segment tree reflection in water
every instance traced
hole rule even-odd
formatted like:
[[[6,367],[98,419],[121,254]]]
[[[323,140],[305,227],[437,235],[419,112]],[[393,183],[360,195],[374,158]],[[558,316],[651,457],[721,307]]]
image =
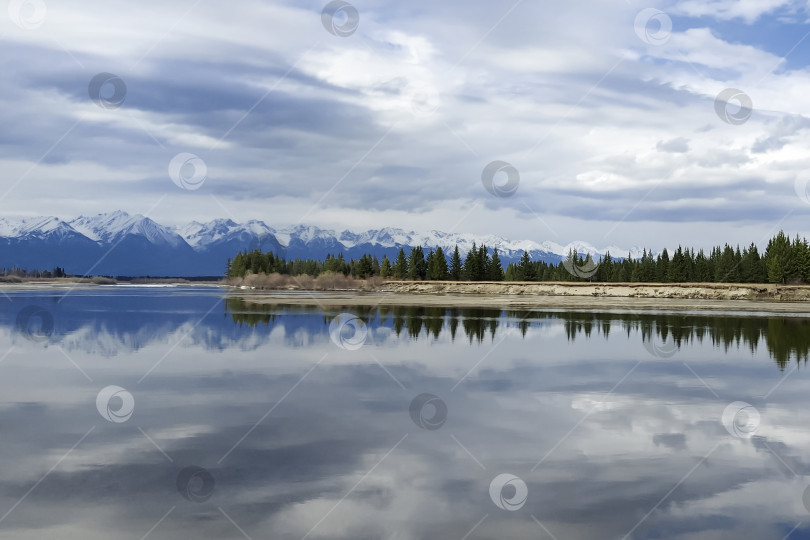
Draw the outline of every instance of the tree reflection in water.
[[[524,337],[530,327],[549,323],[562,322],[569,341],[575,341],[581,334],[586,338],[597,336],[608,337],[611,332],[624,332],[628,338],[641,334],[642,342],[652,351],[658,351],[662,357],[669,346],[672,354],[690,342],[702,343],[707,340],[714,346],[722,347],[727,351],[732,347],[744,347],[754,353],[763,341],[771,357],[782,370],[793,360],[806,363],[810,352],[810,319],[802,317],[777,316],[735,316],[706,313],[697,314],[674,313],[604,312],[517,310],[407,306],[382,306],[374,307],[345,305],[322,313],[326,326],[336,314],[344,311],[353,313],[370,326],[389,326],[398,337],[404,335],[414,340],[429,338],[437,339],[446,331],[452,340],[457,339],[459,325],[470,343],[481,343],[486,339],[494,340],[500,328],[517,327]],[[311,314],[319,308],[299,305],[271,306],[246,302],[239,298],[229,298],[226,307],[235,324],[255,327],[262,325],[273,327],[281,316],[298,313]]]

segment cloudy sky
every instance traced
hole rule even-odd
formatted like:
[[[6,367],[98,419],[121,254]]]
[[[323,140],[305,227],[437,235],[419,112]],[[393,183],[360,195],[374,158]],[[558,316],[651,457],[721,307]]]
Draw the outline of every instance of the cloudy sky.
[[[808,3],[788,0],[682,0],[667,2],[492,2],[360,1],[351,4],[246,0],[232,4],[204,0],[60,3],[37,0],[12,0],[0,15],[0,96],[0,216],[55,215],[66,218],[121,209],[170,224],[224,217],[264,220],[272,226],[301,223],[355,230],[393,226],[420,231],[434,229],[556,241],[582,240],[598,245],[662,247],[682,243],[705,247],[717,242],[761,243],[778,228],[810,235],[807,187],[810,132]],[[507,172],[496,173],[490,193],[481,174],[492,161],[506,162],[518,189],[502,197]]]

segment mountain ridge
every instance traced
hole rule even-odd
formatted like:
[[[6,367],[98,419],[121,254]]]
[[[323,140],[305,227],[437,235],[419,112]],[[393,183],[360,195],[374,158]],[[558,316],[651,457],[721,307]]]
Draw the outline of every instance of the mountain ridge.
[[[356,232],[348,230],[340,231],[299,224],[275,228],[255,219],[239,223],[231,219],[220,218],[205,222],[194,221],[178,227],[165,226],[145,216],[118,211],[66,220],[53,216],[16,219],[0,218],[0,266],[47,269],[59,265],[72,274],[179,276],[212,276],[224,274],[226,259],[245,249],[271,251],[288,259],[301,258],[323,259],[329,254],[343,253],[346,259],[357,258],[366,253],[394,258],[401,247],[407,252],[418,245],[427,250],[441,247],[448,256],[457,244],[463,257],[476,244],[498,249],[503,264],[517,261],[525,250],[532,259],[556,264],[564,259],[569,249],[598,258],[609,251],[614,258],[641,257],[641,249],[620,250],[614,247],[599,249],[587,243],[578,241],[563,245],[550,241],[512,240],[494,234],[450,233],[434,230],[422,233],[391,227]]]

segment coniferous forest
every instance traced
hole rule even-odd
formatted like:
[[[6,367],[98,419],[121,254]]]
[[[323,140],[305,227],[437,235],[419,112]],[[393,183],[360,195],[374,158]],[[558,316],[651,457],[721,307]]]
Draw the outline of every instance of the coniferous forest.
[[[258,250],[241,252],[227,262],[226,276],[235,278],[253,274],[309,275],[313,277],[330,272],[362,279],[377,276],[386,279],[476,281],[562,281],[680,283],[768,283],[791,284],[810,283],[810,248],[806,239],[798,236],[792,239],[781,231],[768,242],[763,254],[754,243],[747,247],[717,246],[708,252],[680,246],[671,253],[666,249],[655,255],[645,249],[640,258],[608,254],[594,261],[590,255],[583,256],[572,250],[566,260],[557,264],[535,261],[525,251],[518,263],[509,263],[504,270],[497,250],[475,245],[463,258],[457,246],[449,255],[440,248],[426,252],[420,245],[407,253],[402,248],[393,262],[383,255],[382,261],[371,255],[364,255],[356,260],[345,260],[342,254],[328,255],[325,260],[287,260],[272,253]]]

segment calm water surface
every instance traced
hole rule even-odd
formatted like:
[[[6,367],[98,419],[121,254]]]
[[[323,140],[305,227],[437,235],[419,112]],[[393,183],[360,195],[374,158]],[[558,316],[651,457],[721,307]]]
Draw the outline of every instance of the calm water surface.
[[[92,290],[12,292],[0,299],[0,537],[18,539],[265,539],[481,539],[488,538],[613,539],[799,539],[810,535],[810,383],[806,363],[810,342],[810,320],[803,317],[489,310],[485,309],[261,307],[228,297],[217,288],[100,287]]]

